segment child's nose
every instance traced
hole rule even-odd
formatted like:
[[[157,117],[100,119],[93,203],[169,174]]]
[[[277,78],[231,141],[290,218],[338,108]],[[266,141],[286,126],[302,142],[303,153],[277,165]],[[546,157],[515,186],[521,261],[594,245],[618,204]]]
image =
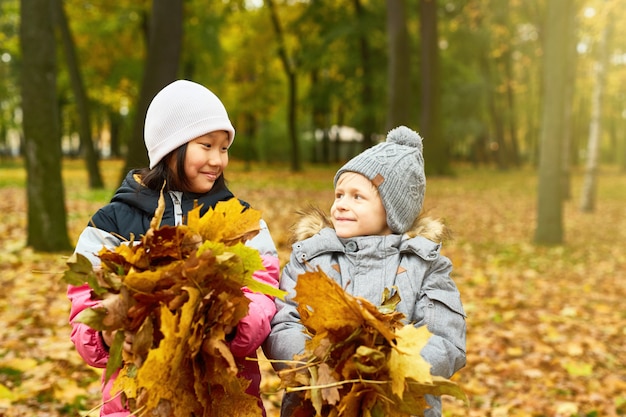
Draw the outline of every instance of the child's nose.
[[[342,211],[346,210],[346,207],[345,198],[343,198],[336,201],[335,205],[337,209]]]
[[[219,151],[217,150],[211,150],[208,155],[208,163],[211,165],[221,165],[222,161],[222,159]]]

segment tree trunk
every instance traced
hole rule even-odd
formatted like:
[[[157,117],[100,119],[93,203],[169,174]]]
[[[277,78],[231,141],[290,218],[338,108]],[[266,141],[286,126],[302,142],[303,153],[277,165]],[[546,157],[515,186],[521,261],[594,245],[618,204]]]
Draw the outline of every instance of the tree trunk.
[[[125,166],[121,174],[122,178],[130,169],[148,166],[147,152],[145,146],[143,133],[146,113],[148,107],[154,96],[164,87],[176,79],[180,61],[183,31],[182,27],[183,19],[183,5],[182,0],[153,0],[150,22],[147,56],[144,69],[140,93],[136,109],[132,133],[129,143]]]
[[[373,111],[377,108],[374,102],[374,95],[372,85],[372,74],[371,57],[369,41],[369,33],[364,33],[362,28],[367,25],[360,25],[361,28],[359,32],[358,39],[359,45],[358,45],[361,61],[361,69],[362,75],[361,84],[361,118],[357,123],[362,127],[363,141],[360,149],[365,150],[373,145],[373,136],[376,130],[376,116]],[[366,11],[362,4],[361,0],[354,0],[354,4],[356,17],[359,21],[366,21]]]
[[[81,145],[81,149],[85,152],[84,156],[89,180],[89,185],[91,189],[102,189],[104,186],[98,163],[98,156],[95,150],[92,138],[92,131],[90,117],[90,106],[80,71],[80,67],[77,56],[74,42],[62,0],[53,0],[57,21],[60,31],[63,46],[66,58],[67,66],[79,116],[79,134]]]
[[[439,54],[437,20],[437,2],[433,0],[420,0],[420,31],[422,44],[421,51],[421,113],[419,130],[423,137],[424,141],[425,167],[428,174],[435,175],[449,175],[451,171],[447,145],[443,136],[440,104],[441,96],[439,65]]]
[[[268,0],[267,3],[270,13],[273,26],[277,37],[278,45],[278,52],[288,80],[288,133],[292,147],[291,151],[291,170],[295,172],[301,171],[301,165],[299,147],[296,124],[297,106],[297,88],[296,67],[292,57],[290,57],[287,50],[283,31],[275,4],[272,0]]]
[[[330,144],[328,132],[329,128],[328,123],[330,111],[329,105],[328,88],[325,87],[326,80],[318,74],[321,72],[317,68],[311,71],[310,77],[311,85],[316,86],[311,93],[312,105],[311,103],[314,138],[313,162],[321,162],[327,165],[330,161]],[[318,141],[314,134],[318,131],[323,132],[320,144],[321,148],[319,158],[318,157]]]
[[[570,65],[567,66],[565,75],[566,80],[564,106],[564,116],[563,149],[562,176],[563,198],[568,201],[571,196],[571,178],[572,150],[573,117],[572,117],[575,92],[577,54],[576,11],[575,13],[576,3],[574,3],[574,10],[569,15],[567,41],[568,39],[567,50],[568,58]]]
[[[107,111],[107,117],[109,122],[110,132],[110,158],[118,158],[121,156],[120,147],[120,139],[123,123],[122,116],[118,113],[120,112],[109,109]]]
[[[27,174],[27,194],[28,208],[27,245],[32,246],[35,250],[49,252],[71,250],[71,245],[68,237],[64,201],[64,190],[61,172],[61,151],[58,101],[56,94],[56,50],[54,33],[52,0],[21,0],[20,5],[21,24],[20,29],[20,42],[22,58],[21,87],[23,118],[23,127],[25,138],[25,162]]]
[[[239,116],[243,122],[239,126],[243,125],[243,129],[238,126],[238,130],[242,132],[245,139],[244,163],[244,168],[246,172],[250,172],[252,169],[252,161],[258,161],[258,157],[256,152],[255,139],[256,133],[258,128],[256,115],[253,113],[248,111]]]
[[[495,33],[500,33],[496,40],[498,48],[501,52],[500,56],[495,58],[497,71],[494,95],[495,94],[497,102],[496,111],[502,114],[502,136],[497,138],[500,142],[500,151],[503,164],[502,168],[507,168],[511,166],[519,166],[519,147],[518,143],[515,104],[513,87],[515,83],[513,71],[513,50],[514,38],[510,28],[514,26],[510,21],[511,11],[510,1],[492,3],[495,13]]]
[[[570,0],[551,0],[548,4],[547,18],[545,27],[547,32],[544,51],[544,93],[540,142],[539,180],[538,189],[537,224],[534,241],[539,244],[561,244],[563,240],[563,223],[562,168],[562,140],[564,129],[564,116],[566,84],[565,72],[568,64],[567,41],[567,28],[570,10]]]
[[[607,68],[609,61],[608,45],[612,30],[613,20],[609,13],[608,22],[603,29],[599,47],[599,55],[595,64],[594,84],[592,93],[591,114],[587,152],[587,159],[583,186],[580,205],[580,210],[584,212],[593,212],[595,208],[597,181],[598,156],[602,130],[602,103],[603,99]]]
[[[489,141],[489,148],[491,152],[491,158],[495,161],[498,168],[502,170],[507,168],[506,156],[507,152],[506,144],[504,140],[505,133],[504,122],[497,104],[497,95],[495,83],[489,57],[482,53],[480,61],[483,71],[483,75],[485,79],[487,88],[486,94],[487,96],[487,106],[489,115],[491,120],[492,132]]]
[[[400,125],[413,126],[411,118],[411,69],[411,56],[410,45],[406,21],[406,0],[387,0],[387,31],[389,48],[388,79],[388,94],[389,100],[387,108],[386,130],[388,131]]]
[[[504,73],[507,81],[506,84],[507,119],[509,131],[509,143],[507,156],[507,161],[518,167],[520,166],[520,161],[518,137],[517,116],[515,100],[515,93],[513,90],[513,84],[514,77],[512,65],[512,55],[510,50],[508,50],[504,57]]]

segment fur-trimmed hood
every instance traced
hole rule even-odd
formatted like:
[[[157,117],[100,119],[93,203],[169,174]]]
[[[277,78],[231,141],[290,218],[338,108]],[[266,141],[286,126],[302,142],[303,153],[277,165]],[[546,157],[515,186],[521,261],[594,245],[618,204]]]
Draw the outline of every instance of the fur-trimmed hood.
[[[329,215],[316,206],[310,206],[297,212],[298,219],[291,228],[292,242],[302,241],[316,234],[326,227],[333,228]],[[406,233],[409,238],[420,236],[432,241],[439,243],[452,239],[452,233],[441,220],[428,216],[423,211]]]

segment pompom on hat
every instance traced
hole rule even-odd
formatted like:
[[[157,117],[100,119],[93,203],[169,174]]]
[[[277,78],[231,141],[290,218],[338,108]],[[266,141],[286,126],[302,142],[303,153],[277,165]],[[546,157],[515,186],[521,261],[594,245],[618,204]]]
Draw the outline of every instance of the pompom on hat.
[[[228,132],[230,146],[234,140],[235,130],[230,121],[224,105],[216,95],[204,86],[188,80],[177,80],[166,86],[154,97],[147,110],[144,129],[144,139],[150,162],[150,169],[154,168],[167,154],[188,142],[196,138],[211,132],[221,130]]]
[[[356,172],[368,178],[377,188],[387,215],[387,223],[392,232],[401,234],[407,232],[421,212],[425,193],[426,180],[424,171],[423,148],[422,139],[418,133],[404,126],[400,126],[391,130],[388,134],[385,142],[376,145],[366,150],[349,161],[341,168],[337,172],[334,178],[335,187],[340,176],[345,172]]]

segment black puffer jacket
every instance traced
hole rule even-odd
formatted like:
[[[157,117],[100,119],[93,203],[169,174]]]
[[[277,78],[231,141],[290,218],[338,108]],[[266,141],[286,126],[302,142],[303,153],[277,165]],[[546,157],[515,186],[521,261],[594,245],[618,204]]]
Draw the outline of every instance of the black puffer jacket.
[[[99,209],[90,220],[88,225],[122,237],[129,241],[132,234],[136,240],[150,228],[150,222],[154,215],[160,195],[159,191],[149,189],[141,184],[137,169],[128,173],[120,186],[115,193],[110,203]],[[202,205],[201,215],[220,201],[225,201],[233,198],[233,194],[227,188],[223,188],[206,194],[183,193],[181,201],[182,213],[187,213],[192,209],[195,201]],[[173,203],[171,198],[164,198],[166,206],[161,224],[175,226]],[[242,201],[243,206],[249,205]]]

